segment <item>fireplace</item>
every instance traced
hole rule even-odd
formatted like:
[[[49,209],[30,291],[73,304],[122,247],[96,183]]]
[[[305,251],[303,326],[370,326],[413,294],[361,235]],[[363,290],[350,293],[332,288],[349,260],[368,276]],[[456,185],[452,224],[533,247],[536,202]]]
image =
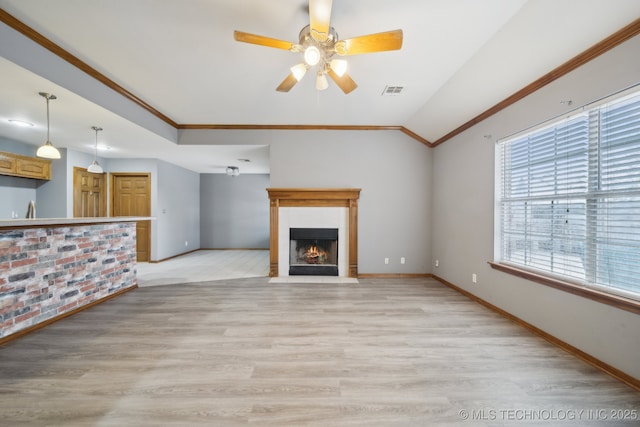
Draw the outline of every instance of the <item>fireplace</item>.
[[[358,216],[358,202],[360,189],[356,188],[268,188],[270,203],[270,260],[269,277],[289,277],[291,254],[297,249],[291,250],[290,235],[290,228],[309,228],[314,229],[326,228],[338,230],[337,246],[336,250],[338,277],[358,278],[358,236],[357,232]],[[318,273],[308,273],[313,276]]]
[[[337,228],[290,228],[289,272],[289,276],[296,275],[331,276],[338,276],[338,237],[339,233]]]

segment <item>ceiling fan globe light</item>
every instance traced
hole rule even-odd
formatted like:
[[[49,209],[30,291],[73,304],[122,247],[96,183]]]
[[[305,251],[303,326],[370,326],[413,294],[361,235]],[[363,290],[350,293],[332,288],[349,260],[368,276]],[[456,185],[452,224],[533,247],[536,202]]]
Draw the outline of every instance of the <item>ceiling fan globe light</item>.
[[[319,49],[315,46],[308,46],[304,53],[304,58],[306,63],[310,66],[314,66],[318,64],[321,58],[321,55]]]
[[[292,74],[297,81],[300,81],[304,76],[307,70],[305,64],[297,64],[290,69]]]
[[[328,82],[325,74],[321,72],[319,72],[317,76],[316,83],[316,89],[319,90],[324,90],[328,88]]]
[[[346,60],[338,59],[334,59],[330,61],[330,66],[333,71],[340,77],[342,77],[345,73],[347,69],[348,65],[347,61]]]

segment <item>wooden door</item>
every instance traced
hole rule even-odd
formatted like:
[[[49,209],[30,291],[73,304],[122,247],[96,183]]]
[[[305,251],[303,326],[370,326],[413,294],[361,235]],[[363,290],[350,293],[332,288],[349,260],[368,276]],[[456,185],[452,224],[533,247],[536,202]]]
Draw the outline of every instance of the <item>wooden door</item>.
[[[111,216],[151,216],[151,207],[150,174],[146,173],[111,173]],[[142,262],[146,262],[150,261],[150,221],[138,221],[136,229],[137,235],[136,241],[137,247],[137,261]]]
[[[74,187],[73,207],[74,217],[102,217],[106,216],[106,179],[105,174],[101,174],[89,173],[85,168],[74,167],[74,174],[73,189]]]

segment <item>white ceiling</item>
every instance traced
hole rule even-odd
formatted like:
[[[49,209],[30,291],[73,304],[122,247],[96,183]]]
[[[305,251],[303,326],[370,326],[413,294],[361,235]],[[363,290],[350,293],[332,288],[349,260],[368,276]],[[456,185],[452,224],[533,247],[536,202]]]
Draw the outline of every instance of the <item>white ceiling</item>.
[[[234,29],[296,42],[300,29],[309,23],[306,0],[55,0],[0,0],[0,7],[179,124],[256,125],[355,125],[404,126],[429,141],[434,141],[611,34],[640,16],[640,0],[334,0],[331,21],[341,39],[400,28],[405,33],[402,50],[348,57],[350,74],[359,87],[346,96],[331,81],[328,90],[317,92],[309,75],[288,93],[275,92],[276,87],[300,59],[301,54],[233,41]],[[244,173],[269,173],[268,148],[257,137],[254,145],[234,145],[218,140],[210,145],[178,145],[176,139],[122,117],[122,111],[110,111],[80,96],[73,84],[58,85],[46,72],[33,73],[0,57],[0,135],[39,146],[45,139],[45,100],[36,94],[41,91],[54,93],[59,99],[51,102],[52,141],[58,146],[91,153],[95,135],[90,128],[94,124],[104,128],[98,139],[113,148],[99,156],[158,158],[203,173],[218,173],[242,157],[252,161],[238,165]],[[8,123],[8,118],[24,118],[37,126],[19,130]],[[398,85],[406,88],[399,96],[381,96],[386,85]],[[0,53],[18,49],[5,39],[0,39]],[[90,79],[91,85],[102,86],[98,81]]]

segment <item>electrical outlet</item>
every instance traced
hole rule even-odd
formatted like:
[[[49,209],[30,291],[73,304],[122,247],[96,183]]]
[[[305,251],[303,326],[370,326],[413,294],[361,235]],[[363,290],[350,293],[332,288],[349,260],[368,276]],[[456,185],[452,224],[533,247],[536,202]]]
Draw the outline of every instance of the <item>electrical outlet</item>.
[[[384,262],[387,266],[389,263],[389,258],[385,258],[384,261]]]
[[[439,260],[436,259],[435,262],[435,267],[439,267]]]
[[[405,264],[405,257],[401,257],[400,259],[400,263],[403,264]]]
[[[189,246],[188,245],[188,241],[185,241],[185,247]]]
[[[473,284],[477,283],[477,275],[478,274],[474,273],[472,275],[472,283],[475,283]]]

